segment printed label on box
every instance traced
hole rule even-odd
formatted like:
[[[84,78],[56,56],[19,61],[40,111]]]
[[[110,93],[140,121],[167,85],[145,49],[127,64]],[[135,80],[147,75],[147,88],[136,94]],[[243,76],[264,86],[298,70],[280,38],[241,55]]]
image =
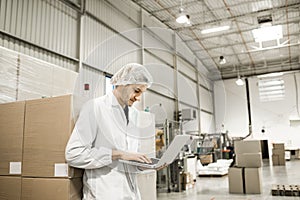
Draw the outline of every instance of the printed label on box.
[[[57,177],[67,177],[68,175],[68,164],[64,163],[56,163],[55,166],[54,170],[55,170],[54,172],[54,176]]]
[[[21,174],[21,162],[10,162],[9,174]]]

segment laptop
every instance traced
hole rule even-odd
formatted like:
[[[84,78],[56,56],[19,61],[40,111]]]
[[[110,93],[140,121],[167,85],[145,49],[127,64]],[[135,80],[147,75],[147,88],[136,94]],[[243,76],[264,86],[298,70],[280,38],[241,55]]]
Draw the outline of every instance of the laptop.
[[[152,163],[145,163],[137,161],[129,160],[124,160],[120,159],[119,161],[126,164],[133,165],[146,168],[152,169],[160,167],[166,164],[168,165],[172,163],[185,144],[191,144],[191,143],[193,139],[191,136],[187,135],[177,135],[173,140],[163,155],[160,159],[154,158],[150,158],[152,161]]]

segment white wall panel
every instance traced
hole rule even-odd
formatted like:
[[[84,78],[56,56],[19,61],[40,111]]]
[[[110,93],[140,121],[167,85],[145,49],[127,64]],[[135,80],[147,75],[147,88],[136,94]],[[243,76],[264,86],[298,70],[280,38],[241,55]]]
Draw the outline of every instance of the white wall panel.
[[[214,102],[212,93],[201,87],[199,88],[200,100],[200,108],[210,112],[212,113],[214,112],[213,108],[213,104]]]
[[[110,67],[111,63],[113,63],[121,58],[127,58],[123,62],[127,60],[129,62],[139,62],[139,59],[137,58],[140,47],[139,47],[119,34],[116,34],[105,26],[96,21],[90,17],[86,17],[84,21],[86,22],[86,27],[84,30],[84,39],[83,43],[84,49],[84,55],[83,62],[100,70],[105,71]],[[131,53],[135,51],[137,53]]]
[[[76,58],[78,55],[78,39],[77,41],[78,33],[77,12],[67,6],[59,1],[45,0],[4,0],[0,1],[1,13],[0,29],[10,34],[25,40],[60,53],[66,55]]]
[[[195,57],[191,51],[185,44],[181,39],[180,37],[176,36],[176,51],[181,55],[187,60],[191,63],[194,63],[195,61]]]
[[[189,79],[178,73],[178,97],[179,101],[182,101],[193,106],[198,106],[197,89],[197,85]]]
[[[201,120],[200,118],[201,122],[200,121],[201,125],[201,133],[212,133],[216,132],[215,127],[214,119],[213,115],[209,114],[205,112],[201,112],[200,114],[201,116]]]
[[[108,41],[112,40],[111,38],[115,36],[114,32],[110,30],[106,27],[98,22],[87,16],[85,16],[83,21],[84,25],[83,32],[83,40],[82,44],[83,58],[82,58],[84,62],[93,62],[88,60],[92,59],[96,59],[95,52],[96,51],[98,51],[103,54],[107,51],[112,51]]]
[[[175,106],[175,102],[173,100],[151,92],[150,91],[146,91],[146,93],[144,93],[144,97],[145,107],[147,106],[150,108],[150,112],[154,112],[155,115],[156,113],[156,122],[162,123],[165,115],[168,118],[166,119],[173,120],[173,115]],[[161,103],[161,107],[159,106]]]
[[[174,90],[174,70],[169,66],[162,64],[157,64],[146,62],[145,65],[153,77],[153,83],[151,87],[151,89],[161,94],[165,95],[169,97],[174,98],[176,97],[176,93]]]
[[[177,66],[178,70],[189,76],[191,78],[196,81],[196,73],[194,67],[192,66],[188,63],[183,60],[179,57],[178,56],[177,62]]]
[[[115,9],[106,2],[105,1],[93,0],[87,0],[86,3],[86,9],[94,15],[96,16],[104,22],[119,32],[123,32],[138,28],[139,28],[139,25],[138,25],[134,22],[130,20],[129,21],[129,17],[126,17],[117,10]]]
[[[234,79],[229,79],[231,80],[216,81],[214,85],[214,102],[215,106],[216,126],[217,131],[220,131],[222,128],[222,124],[224,125],[224,129],[229,131],[229,135],[239,137],[248,135],[248,119],[247,112],[246,91],[245,86],[237,86]]]
[[[212,91],[213,91],[213,82],[203,75],[199,73],[198,72],[198,76],[199,84]]]
[[[158,50],[167,51],[171,51],[171,48],[170,50],[169,46],[164,45],[164,43],[157,39],[156,36],[155,36],[151,34],[146,31],[144,31],[144,44],[143,42],[144,48]]]
[[[161,28],[165,28],[168,29],[168,27],[162,23],[157,19],[152,16],[148,13],[147,12],[143,12],[144,25],[148,27],[153,27],[157,28],[157,27]]]
[[[127,53],[118,57],[111,61],[105,70],[107,72],[111,74],[113,74],[117,72],[120,68],[126,64],[131,63],[141,63],[141,50],[137,50],[132,52],[127,52]]]
[[[149,54],[151,58],[152,57],[157,56],[155,57],[158,57],[153,59],[159,60],[157,58],[159,58],[165,63],[167,63],[171,66],[173,66],[174,61],[174,57],[171,52],[159,49],[146,49],[150,52],[146,52],[145,54]],[[150,55],[150,53],[154,54],[154,56],[152,55]],[[161,63],[163,62],[161,61],[157,61]],[[147,57],[148,59],[148,56]]]
[[[146,33],[150,35],[153,35],[157,40],[161,42],[164,47],[165,48],[171,51],[172,50],[173,52],[174,46],[173,41],[174,31],[170,29],[165,28],[153,27],[147,27],[145,30]],[[147,46],[146,47],[147,49]]]
[[[37,47],[33,47],[18,40],[13,39],[6,36],[2,36],[0,33],[0,46],[8,48],[25,54],[45,61],[74,71],[77,71],[78,65],[76,61],[73,61],[67,58],[63,58],[45,50],[41,50],[41,49]]]

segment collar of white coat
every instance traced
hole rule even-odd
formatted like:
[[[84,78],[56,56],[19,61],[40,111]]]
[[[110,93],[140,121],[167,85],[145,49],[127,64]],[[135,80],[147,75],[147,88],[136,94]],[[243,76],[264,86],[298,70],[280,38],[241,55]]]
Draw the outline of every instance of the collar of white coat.
[[[113,93],[114,92],[110,92],[106,94],[108,95],[110,100],[110,105],[111,103],[112,107],[118,108],[123,110],[122,106],[119,103],[117,99]],[[133,118],[135,119],[136,118],[135,114],[136,115],[138,110],[133,106],[130,106],[128,107],[129,111],[129,117],[130,115],[129,119],[133,119]]]
[[[119,103],[117,99],[113,93],[112,91],[106,94],[108,95],[111,102],[110,103],[113,107],[117,107],[122,108],[122,107]]]

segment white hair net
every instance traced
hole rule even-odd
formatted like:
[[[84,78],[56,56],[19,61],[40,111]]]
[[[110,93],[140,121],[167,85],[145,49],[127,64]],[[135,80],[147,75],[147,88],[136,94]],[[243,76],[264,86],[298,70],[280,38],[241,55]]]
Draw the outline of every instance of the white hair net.
[[[150,87],[153,81],[153,79],[151,75],[146,68],[142,65],[135,63],[129,63],[131,64],[127,64],[120,69],[120,70],[115,73],[111,79],[111,84],[115,85],[119,85],[138,84],[143,84],[148,86],[146,87]]]

